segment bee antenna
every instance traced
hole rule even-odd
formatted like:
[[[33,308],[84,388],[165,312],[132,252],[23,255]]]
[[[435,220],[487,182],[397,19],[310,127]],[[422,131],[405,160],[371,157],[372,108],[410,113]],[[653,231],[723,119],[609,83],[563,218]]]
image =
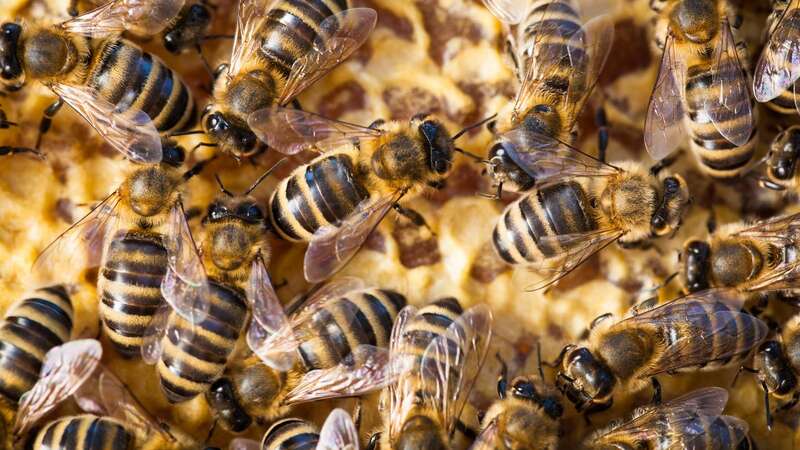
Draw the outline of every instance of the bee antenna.
[[[284,163],[286,160],[285,158],[278,161],[258,178],[248,189],[243,195],[248,195],[265,179],[272,173],[272,171]]]
[[[457,133],[453,136],[453,140],[455,141],[467,132],[471,130],[479,127],[492,120],[497,117],[497,113],[485,118],[474,124],[468,126],[464,128]]]
[[[172,137],[181,136],[191,135],[204,134],[203,130],[189,130],[187,131],[183,131],[172,133],[168,136]]]
[[[219,176],[219,174],[215,174],[214,176],[217,183],[220,188],[221,192],[230,197],[234,197],[234,194],[225,188]]]

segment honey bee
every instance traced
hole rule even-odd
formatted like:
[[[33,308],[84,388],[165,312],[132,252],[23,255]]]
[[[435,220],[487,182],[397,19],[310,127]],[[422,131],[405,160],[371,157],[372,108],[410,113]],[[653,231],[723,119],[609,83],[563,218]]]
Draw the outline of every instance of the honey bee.
[[[210,40],[231,39],[233,35],[225,35],[209,34],[213,17],[212,10],[216,10],[216,6],[206,0],[201,0],[190,4],[185,5],[176,18],[161,34],[161,41],[166,50],[174,54],[180,54],[190,50],[196,51],[210,74],[214,75],[212,70],[202,50],[202,44]]]
[[[681,257],[685,290],[695,292],[710,288],[733,288],[742,292],[760,292],[792,289],[796,283],[800,262],[797,258],[798,244],[798,230],[800,226],[800,214],[791,214],[772,218],[751,224],[737,223],[724,226],[714,232],[705,240],[691,239],[684,246]]]
[[[494,126],[498,139],[490,149],[488,170],[496,185],[498,198],[504,189],[520,193],[532,189],[535,182],[534,174],[527,170],[527,160],[536,154],[539,147],[551,148],[561,142],[574,145],[578,116],[596,83],[610,51],[614,34],[614,25],[607,14],[590,19],[581,16],[578,6],[574,0],[483,0],[496,17],[508,24],[517,26],[515,34],[509,34],[512,58],[517,66],[517,75],[520,83],[515,102],[499,114],[498,120]]]
[[[176,73],[155,56],[142,50],[138,45],[117,36],[124,30],[143,30],[150,34],[166,26],[178,12],[183,2],[179,0],[151,0],[144,2],[114,0],[89,12],[56,25],[48,26],[30,26],[9,22],[0,25],[0,78],[7,89],[16,90],[28,79],[38,80],[58,95],[58,100],[46,109],[35,148],[39,148],[43,134],[49,130],[52,118],[65,102],[88,122],[110,145],[135,162],[156,163],[162,160],[162,137],[193,126],[196,108],[191,91]]]
[[[320,450],[358,450],[360,446],[357,428],[350,417],[344,410],[337,408],[329,414],[323,426],[321,432],[313,423],[297,418],[287,418],[274,423],[263,436],[261,443],[246,439],[239,438],[232,440],[228,450],[274,450],[297,449]]]
[[[255,421],[262,425],[286,414],[293,404],[326,398],[360,395],[383,387],[389,380],[388,348],[392,325],[406,302],[405,297],[395,291],[365,287],[359,279],[341,278],[327,284],[309,296],[302,308],[286,316],[277,297],[271,297],[253,314],[262,318],[251,321],[246,340],[254,354],[231,364],[226,376],[217,380],[206,394],[206,399],[223,427],[235,432],[244,431]]]
[[[558,363],[557,386],[576,407],[578,411],[590,413],[604,410],[612,406],[614,394],[619,388],[637,392],[650,381],[654,389],[654,402],[660,402],[661,388],[656,378],[659,374],[693,370],[710,370],[740,362],[751,354],[765,338],[768,328],[760,319],[740,311],[743,302],[730,290],[708,290],[701,293],[692,294],[646,310],[635,309],[620,321],[597,320],[593,322],[587,342],[582,345],[568,345],[563,349]]]
[[[785,114],[793,114],[800,109],[798,103],[796,82],[800,76],[800,64],[794,55],[795,50],[800,43],[798,32],[797,18],[800,13],[800,5],[795,0],[772,0],[772,10],[768,18],[767,27],[768,38],[762,50],[754,72],[753,89],[755,99],[760,102],[765,103],[773,110]]]
[[[783,130],[775,136],[769,147],[769,152],[765,160],[766,168],[766,177],[760,180],[762,186],[773,190],[780,191],[791,189],[795,191],[800,187],[798,183],[797,168],[798,151],[800,151],[800,126],[795,125]]]
[[[375,26],[377,15],[371,8],[351,8],[349,0],[311,0],[300,2],[289,0],[266,1],[262,0],[243,0],[239,4],[233,49],[229,66],[217,79],[213,92],[213,101],[203,110],[202,126],[214,143],[237,158],[253,156],[264,149],[253,130],[260,127],[259,119],[252,116],[255,111],[289,104],[300,93],[335,67],[362,45]]]
[[[492,332],[492,314],[487,305],[481,304],[464,311],[456,299],[451,297],[438,300],[418,310],[410,306],[401,311],[392,331],[390,349],[396,382],[389,385],[383,393],[382,405],[389,405],[384,411],[384,430],[373,435],[367,448],[373,450],[378,443],[382,449],[406,450],[423,448],[438,449],[450,448],[449,443],[464,406],[484,362]]]
[[[549,148],[540,147],[527,162],[527,171],[535,176],[536,187],[506,207],[496,223],[492,236],[494,249],[503,261],[515,265],[521,265],[544,273],[544,279],[531,288],[540,289],[552,285],[595,253],[616,241],[625,246],[640,244],[653,237],[669,235],[678,229],[689,200],[688,186],[681,176],[661,173],[662,165],[658,164],[648,172],[642,165],[632,162],[611,165],[564,144]]]
[[[672,0],[665,2],[651,2],[659,14],[659,22],[666,22],[666,37],[660,42],[663,52],[659,73],[651,96],[645,123],[645,145],[650,155],[657,160],[661,160],[682,144],[684,135],[688,133],[691,147],[702,171],[712,177],[727,178],[738,176],[751,167],[756,148],[756,117],[749,91],[747,71],[743,65],[732,30],[730,16],[733,12],[727,0]]]
[[[722,415],[728,396],[727,390],[716,387],[699,389],[665,403],[638,408],[628,420],[617,422],[592,434],[584,444],[584,448],[602,450],[670,449],[756,450],[756,446],[748,434],[749,427],[745,421],[732,416]]]
[[[51,243],[38,257],[34,267],[36,273],[45,273],[80,266],[79,257],[88,254],[88,265],[93,267],[99,264],[98,289],[103,330],[122,356],[131,357],[140,355],[145,333],[159,308],[166,301],[162,291],[169,293],[171,288],[163,282],[179,277],[198,287],[205,276],[202,262],[195,252],[185,250],[194,246],[180,197],[180,186],[205,167],[203,160],[185,172],[180,170],[186,154],[180,146],[164,146],[160,163],[135,166],[120,186],[90,212],[70,227]],[[175,306],[198,320],[203,316],[202,303],[187,295],[189,302]]]

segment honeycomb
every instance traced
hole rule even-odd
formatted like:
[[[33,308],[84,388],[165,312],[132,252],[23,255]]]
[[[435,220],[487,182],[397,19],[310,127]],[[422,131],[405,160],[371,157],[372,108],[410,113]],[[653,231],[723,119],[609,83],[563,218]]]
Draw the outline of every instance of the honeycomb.
[[[536,371],[536,343],[540,343],[544,361],[552,361],[565,344],[576,342],[593,318],[607,312],[622,313],[638,301],[656,295],[665,300],[678,295],[677,282],[658,289],[678,267],[677,252],[689,236],[705,237],[707,220],[712,213],[719,223],[770,216],[787,208],[788,199],[759,189],[751,176],[723,184],[703,177],[687,154],[672,168],[688,179],[694,201],[679,233],[648,248],[625,250],[611,245],[549,290],[532,292],[525,289],[539,279],[538,273],[504,267],[492,253],[490,239],[494,222],[511,196],[500,202],[477,195],[491,190],[479,164],[461,157],[445,189],[404,202],[425,217],[433,232],[419,228],[391,213],[340,276],[354,275],[373,285],[400,290],[416,306],[447,295],[459,298],[465,306],[486,302],[493,308],[496,330],[487,361],[462,420],[476,428],[476,411],[486,409],[493,399],[499,366],[493,355],[498,352],[509,363],[512,375]],[[421,111],[439,114],[453,132],[497,111],[513,99],[517,83],[503,50],[505,35],[501,25],[478,0],[363,0],[355,3],[378,10],[378,24],[368,41],[355,55],[299,97],[303,108],[333,118],[366,125],[377,118],[406,119]],[[37,254],[65,228],[118,186],[130,166],[73,112],[64,107],[42,145],[45,161],[21,154],[0,161],[0,312],[42,281],[32,276],[30,268]],[[646,0],[605,0],[603,6],[616,20],[614,47],[595,94],[581,117],[581,147],[588,153],[596,152],[595,106],[605,105],[611,123],[609,161],[630,159],[651,165],[642,145],[642,122],[660,58],[651,45],[651,11]],[[760,449],[794,449],[796,412],[780,414],[771,433],[764,426],[762,394],[753,377],[743,374],[732,387],[735,369],[661,377],[665,398],[673,398],[698,387],[716,385],[731,389],[726,413],[745,418]],[[104,341],[104,364],[120,377],[151,414],[204,442],[213,420],[203,397],[171,406],[161,394],[154,369],[136,360],[124,360]],[[226,157],[216,158],[201,175],[189,181],[185,198],[187,209],[203,211],[218,191],[212,175],[218,174],[230,190],[244,190],[277,157],[269,155],[239,164]],[[8,116],[21,126],[0,131],[0,144],[33,146],[42,112],[54,98],[46,87],[31,83],[0,100]],[[96,272],[75,267],[53,267],[52,280],[74,283],[75,336],[92,337],[99,334]],[[575,448],[583,435],[649,401],[649,390],[618,394],[613,409],[593,416],[591,427],[565,402],[563,449]],[[288,283],[277,292],[286,301],[307,289],[301,272],[304,247],[272,240],[271,278]],[[154,39],[138,41],[186,78],[202,106],[208,96],[209,76],[195,52],[172,56]],[[4,20],[59,21],[66,18],[66,0],[0,0],[0,15]],[[756,55],[769,6],[767,1],[742,2],[745,38]],[[228,34],[232,32],[235,0],[218,0],[212,33]],[[352,399],[295,408],[292,414],[313,419],[320,425],[332,406],[353,407]],[[485,155],[492,136],[483,127],[467,134],[459,145],[469,152]],[[227,60],[231,43],[224,41],[205,46],[205,56],[214,64]],[[762,111],[761,149],[765,149],[781,119]],[[367,402],[362,438],[379,427],[373,395]],[[279,177],[270,177],[254,194],[265,202]],[[232,436],[217,428],[209,444],[224,447]],[[192,155],[195,161],[213,156],[211,150],[202,147]],[[180,137],[181,144],[191,149],[201,138]],[[190,223],[197,238],[204,238],[197,218]],[[259,440],[264,429],[252,429],[246,436]],[[549,381],[554,374],[545,366]]]

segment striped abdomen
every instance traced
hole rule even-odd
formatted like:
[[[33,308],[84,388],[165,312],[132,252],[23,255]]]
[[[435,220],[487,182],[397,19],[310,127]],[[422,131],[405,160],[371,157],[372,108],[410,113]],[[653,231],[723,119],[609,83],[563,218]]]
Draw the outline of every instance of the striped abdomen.
[[[267,432],[263,438],[261,448],[265,450],[315,450],[319,439],[319,431],[316,426],[304,420],[293,418],[278,420]]]
[[[778,19],[783,17],[783,25],[795,30],[800,29],[800,9],[796,8],[786,11],[787,4],[779,5],[778,2],[773,1],[773,10],[768,17],[767,23],[770,34],[772,33],[777,25]],[[800,87],[800,83],[797,82],[785,90],[777,97],[767,103],[768,107],[773,110],[782,114],[787,114],[791,115],[798,114],[798,108],[795,103],[800,103],[800,99],[795,93]],[[791,68],[786,68],[787,72],[791,72]],[[780,61],[775,61],[774,64],[780,63]]]
[[[565,250],[560,244],[550,237],[554,236],[588,232],[596,229],[597,225],[593,217],[586,212],[590,210],[590,205],[583,187],[576,182],[570,181],[531,191],[527,194],[508,206],[499,218],[493,233],[494,248],[502,259],[510,264],[527,264],[538,263],[559,255]]]
[[[355,177],[353,161],[349,155],[342,153],[320,157],[295,172],[289,177],[281,181],[270,199],[270,213],[272,226],[283,238],[293,241],[309,241],[319,228],[330,225],[337,225],[355,211],[357,205],[369,197],[367,190]]]
[[[115,420],[107,417],[100,417],[88,414],[62,418],[49,423],[38,432],[33,448],[39,450],[129,450],[134,448],[134,437],[122,424]]]
[[[686,99],[686,126],[690,136],[691,146],[700,163],[700,168],[710,176],[720,178],[737,176],[748,167],[755,154],[757,139],[757,131],[755,126],[748,140],[743,146],[737,146],[729,141],[720,133],[712,122],[706,109],[706,103],[716,103],[713,98],[720,95],[719,89],[710,89],[714,77],[720,77],[732,80],[741,75],[739,66],[730,58],[721,62],[717,70],[706,64],[693,66],[688,69],[685,95]],[[726,97],[727,110],[738,112],[728,114],[724,119],[726,128],[733,129],[740,128],[744,131],[748,125],[747,108],[743,106],[743,102],[750,102],[753,118],[757,115],[753,101],[749,95],[741,99]]]
[[[179,75],[167,66],[158,57],[144,51],[134,43],[121,39],[111,39],[103,42],[95,50],[99,55],[90,69],[85,83],[97,90],[104,99],[115,105],[118,111],[123,112],[133,108],[143,111],[152,119],[157,130],[164,134],[189,128],[195,124],[196,106],[191,92]]]
[[[38,379],[42,362],[46,353],[51,349],[68,341],[72,332],[73,320],[73,310],[71,301],[64,287],[59,284],[37,290],[34,296],[21,300],[10,308],[0,326],[0,395],[16,403],[24,393],[31,389]]]
[[[168,400],[174,403],[188,400],[206,391],[215,380],[222,374],[246,321],[248,312],[244,291],[209,279],[210,305],[206,318],[201,322],[194,325],[180,316],[175,311],[171,313],[166,334],[162,339],[162,354],[157,366],[162,389]]]
[[[98,279],[98,289],[101,299],[100,312],[104,330],[119,352],[125,356],[132,357],[140,354],[144,334],[159,307],[165,302],[161,293],[160,286],[168,265],[167,254],[161,235],[143,231],[119,231],[108,245]]]
[[[680,446],[671,448],[690,448],[694,450],[756,450],[747,432],[747,425],[740,419],[730,416],[707,416],[696,415],[688,424],[686,419],[672,421],[680,429],[667,432],[664,436],[670,435],[682,437]],[[654,449],[662,448],[658,443],[654,442]]]
[[[325,369],[332,367],[339,363],[359,345],[367,345],[388,348],[393,324],[398,313],[406,304],[405,297],[394,291],[379,289],[369,289],[350,293],[330,302],[314,313],[307,326],[299,335],[307,337],[300,345],[298,350],[306,370]]]

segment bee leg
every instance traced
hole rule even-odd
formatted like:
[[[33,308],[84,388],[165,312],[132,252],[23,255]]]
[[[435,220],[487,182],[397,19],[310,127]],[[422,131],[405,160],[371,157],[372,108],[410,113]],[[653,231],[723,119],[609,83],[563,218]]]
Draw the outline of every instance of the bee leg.
[[[671,155],[659,161],[650,168],[650,173],[655,176],[659,174],[662,170],[669,167],[682,155],[683,151],[682,150],[675,152]]]
[[[467,437],[470,441],[474,441],[477,437],[478,433],[473,429],[465,424],[459,419],[457,419],[455,425],[454,432],[457,430]]]
[[[43,135],[49,131],[54,115],[60,110],[64,103],[63,99],[60,97],[45,109],[41,122],[40,121],[39,131],[36,142],[35,149],[39,150]]]
[[[713,206],[710,210],[709,216],[706,223],[706,226],[709,234],[713,234],[716,231],[717,227],[717,221],[715,212],[713,208]]]
[[[381,436],[381,432],[375,432],[370,438],[367,445],[365,450],[374,450],[378,447],[380,440]]]
[[[409,220],[415,225],[419,227],[424,227],[428,229],[431,233],[431,234],[435,235],[434,231],[430,227],[427,223],[422,215],[416,211],[412,209],[401,206],[399,203],[395,203],[393,207],[397,213],[405,217]]]
[[[598,128],[598,159],[603,162],[606,162],[606,153],[609,141],[608,122],[604,106],[602,104],[597,110],[595,116],[595,122]]]
[[[230,64],[224,63],[217,66],[212,75],[215,81],[219,76],[228,69],[229,65]]]
[[[293,99],[292,102],[291,101],[293,108],[298,110],[300,111],[304,111],[304,108],[303,110],[302,106],[297,98]]]
[[[662,391],[660,383],[655,376],[651,378],[651,383],[654,391],[652,399],[652,403],[656,405],[660,405],[662,398]]]
[[[190,153],[194,153],[198,148],[203,147],[216,147],[219,145],[215,143],[206,143],[202,142],[197,144],[190,150]]]
[[[362,406],[362,401],[361,397],[356,397],[356,404],[354,408],[353,415],[353,420],[356,430],[361,430]]]
[[[201,172],[209,163],[215,159],[214,157],[204,160],[198,162],[183,174],[183,179],[188,180]]]
[[[35,149],[24,147],[0,146],[0,156],[14,155],[16,154],[29,153],[35,155],[39,159],[45,160],[44,155],[39,151]]]
[[[497,394],[499,399],[505,399],[506,395],[506,391],[508,382],[508,369],[507,365],[498,352],[495,356],[501,365],[501,369],[500,373],[498,377],[497,386]]]

